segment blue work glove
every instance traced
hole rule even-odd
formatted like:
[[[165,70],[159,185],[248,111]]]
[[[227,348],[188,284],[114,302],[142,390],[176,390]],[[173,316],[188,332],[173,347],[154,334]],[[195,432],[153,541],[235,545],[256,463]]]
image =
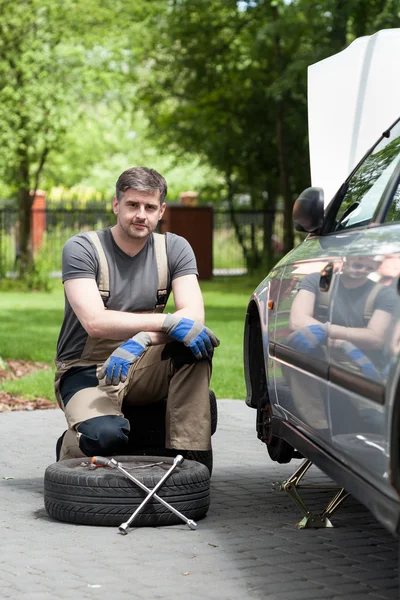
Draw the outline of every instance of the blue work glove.
[[[98,375],[98,379],[101,380],[106,376],[106,385],[117,385],[121,382],[125,381],[127,377],[129,368],[143,353],[152,342],[151,338],[147,332],[140,332],[118,347],[104,363]]]
[[[214,348],[219,346],[220,342],[211,330],[200,323],[190,319],[171,314],[167,314],[161,330],[174,339],[182,343],[190,349],[197,360],[201,360],[203,358],[212,359]]]
[[[345,341],[339,346],[344,352],[347,357],[358,367],[364,376],[377,381],[381,381],[382,379],[380,373],[376,368],[372,362],[366,355],[365,353],[351,343],[349,342]]]
[[[304,327],[290,335],[288,339],[290,346],[299,351],[304,352],[308,352],[315,348],[320,344],[326,341],[328,333],[328,323],[323,324],[315,324]]]

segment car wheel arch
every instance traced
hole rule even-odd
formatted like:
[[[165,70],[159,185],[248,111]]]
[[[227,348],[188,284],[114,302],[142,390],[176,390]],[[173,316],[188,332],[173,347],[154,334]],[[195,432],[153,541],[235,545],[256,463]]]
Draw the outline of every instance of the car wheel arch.
[[[258,408],[262,382],[262,371],[266,378],[265,367],[268,356],[265,355],[265,345],[263,341],[262,327],[259,306],[253,297],[248,306],[246,314],[244,345],[244,366],[246,386],[247,392],[246,403],[253,408]]]
[[[399,495],[400,497],[400,378],[399,367],[397,370],[398,375],[393,398],[392,409],[390,412],[390,429],[389,436],[390,434],[389,454],[390,476],[391,483]]]

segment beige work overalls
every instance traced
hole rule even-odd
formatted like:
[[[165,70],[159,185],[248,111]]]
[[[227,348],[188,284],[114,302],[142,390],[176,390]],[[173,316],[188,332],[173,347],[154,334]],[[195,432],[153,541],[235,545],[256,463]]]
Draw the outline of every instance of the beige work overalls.
[[[211,365],[206,359],[175,368],[171,359],[162,360],[161,355],[165,345],[150,346],[130,368],[126,381],[116,386],[109,386],[99,382],[98,386],[81,389],[70,398],[65,407],[60,392],[60,383],[63,376],[73,366],[86,367],[95,365],[97,375],[103,363],[116,348],[126,340],[104,340],[88,336],[81,358],[64,362],[56,361],[55,392],[58,404],[64,412],[68,425],[61,447],[60,460],[85,456],[79,446],[80,433],[76,430],[81,423],[95,417],[113,415],[123,417],[122,404],[139,405],[158,402],[167,396],[166,423],[166,448],[206,451],[211,447],[211,433],[209,391]],[[159,282],[156,307],[152,312],[163,312],[167,295],[167,258],[164,235],[153,233],[155,246]],[[109,276],[107,260],[97,232],[89,232],[89,238],[98,255],[100,268],[98,285],[103,301],[109,297]]]

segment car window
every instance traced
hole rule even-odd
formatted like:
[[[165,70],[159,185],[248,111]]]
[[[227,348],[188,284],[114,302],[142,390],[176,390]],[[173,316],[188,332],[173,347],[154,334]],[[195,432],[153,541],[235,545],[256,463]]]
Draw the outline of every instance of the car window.
[[[387,215],[385,219],[385,222],[391,222],[400,221],[400,184],[399,184],[393,198]]]
[[[383,192],[393,172],[400,160],[400,122],[391,129],[390,137],[383,139],[361,165],[348,183],[348,188],[336,216],[336,230],[349,229],[368,225],[373,217]]]

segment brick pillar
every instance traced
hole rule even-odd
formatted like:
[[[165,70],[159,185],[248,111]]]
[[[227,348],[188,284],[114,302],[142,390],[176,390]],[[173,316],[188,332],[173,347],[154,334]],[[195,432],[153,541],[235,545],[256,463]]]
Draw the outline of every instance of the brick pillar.
[[[198,198],[198,193],[193,191],[187,191],[185,192],[181,192],[179,195],[182,204],[186,206],[197,206]]]
[[[38,251],[42,243],[44,233],[46,229],[46,204],[45,191],[41,190],[36,190],[36,194],[33,203],[32,208],[31,231],[31,237],[32,249],[34,254]]]

